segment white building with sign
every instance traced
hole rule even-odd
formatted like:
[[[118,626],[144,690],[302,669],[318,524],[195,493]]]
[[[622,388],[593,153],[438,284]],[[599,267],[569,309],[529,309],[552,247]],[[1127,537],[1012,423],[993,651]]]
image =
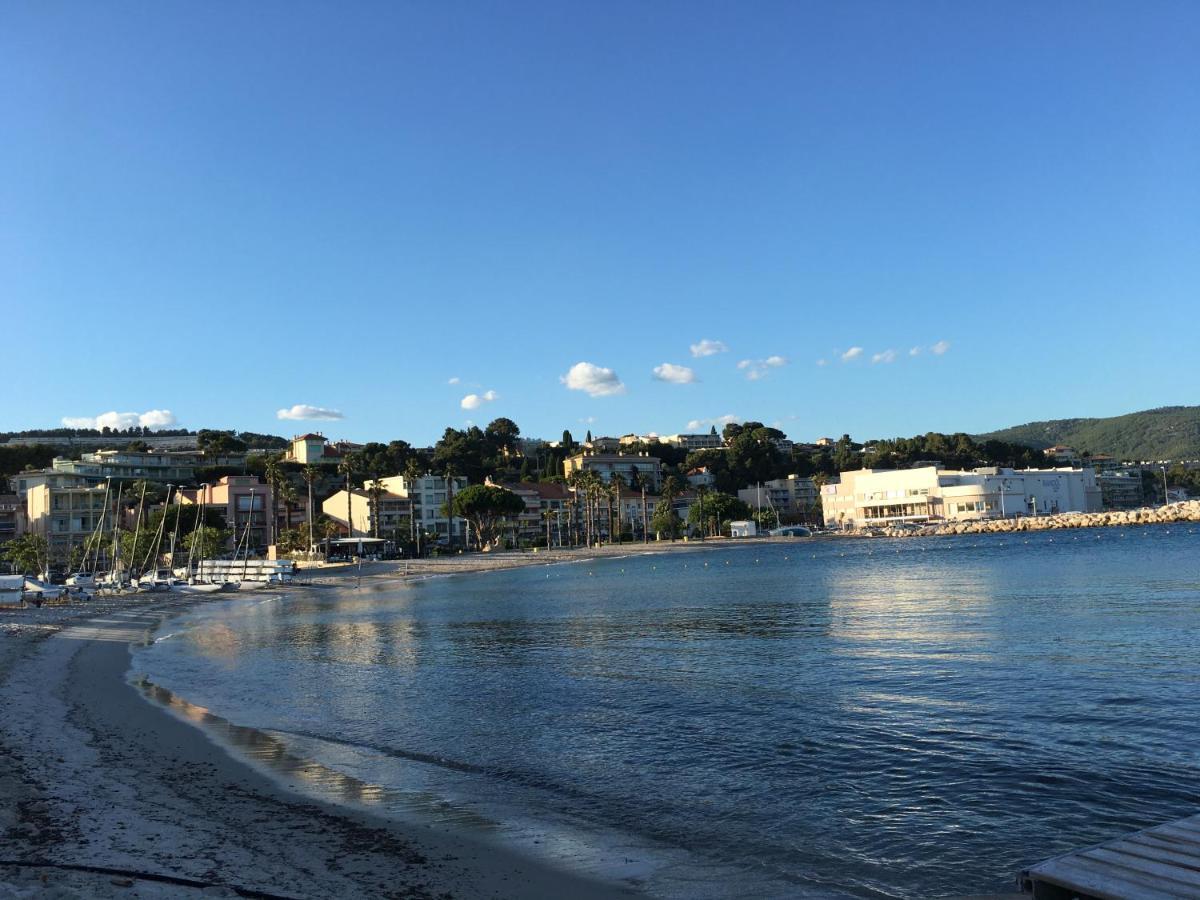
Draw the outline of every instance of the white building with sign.
[[[822,504],[826,527],[863,527],[945,521],[962,521],[1030,515],[1049,515],[1068,512],[1091,512],[1101,510],[1101,492],[1092,469],[1061,468],[1040,470],[1019,470],[991,467],[969,471],[947,470],[929,466],[906,470],[855,470],[841,473],[839,482],[822,487]]]

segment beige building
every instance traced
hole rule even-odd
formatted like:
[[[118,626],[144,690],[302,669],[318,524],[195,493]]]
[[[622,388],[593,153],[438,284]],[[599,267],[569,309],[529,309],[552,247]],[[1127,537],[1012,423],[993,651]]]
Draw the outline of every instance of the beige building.
[[[322,433],[309,433],[293,437],[291,444],[284,459],[306,465],[316,464],[325,460],[327,440]]]
[[[840,473],[840,481],[823,487],[821,497],[826,527],[863,527],[935,521],[960,521],[1028,515],[1047,515],[1075,511],[1091,512],[1101,510],[1101,493],[1093,470],[1064,468],[1041,470],[1018,470],[990,467],[970,471],[944,470],[933,465],[909,470],[882,470],[862,469]]]
[[[594,471],[607,483],[615,473],[621,475],[627,484],[632,484],[634,473],[651,489],[656,491],[662,480],[662,465],[660,459],[646,454],[632,454],[583,452],[567,458],[563,461],[564,475],[569,478],[574,472]]]
[[[43,483],[27,490],[25,497],[25,514],[29,531],[43,535],[47,539],[51,560],[66,561],[72,547],[83,545],[98,528],[103,520],[103,531],[111,531],[113,510],[105,504],[106,488],[102,486],[59,486]]]
[[[405,538],[409,535],[412,504],[409,499],[386,490],[378,496],[378,504],[370,489],[353,489],[349,494],[349,505],[347,491],[342,489],[323,501],[322,512],[342,527],[347,528],[348,505],[349,517],[348,537],[375,536],[387,539]],[[374,531],[378,515],[378,534]]]

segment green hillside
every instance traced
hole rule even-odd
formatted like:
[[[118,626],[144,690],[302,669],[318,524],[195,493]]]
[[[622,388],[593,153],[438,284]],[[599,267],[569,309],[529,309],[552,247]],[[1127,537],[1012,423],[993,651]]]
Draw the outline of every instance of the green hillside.
[[[977,439],[997,439],[1042,449],[1057,444],[1067,445],[1080,452],[1088,451],[1094,455],[1108,455],[1129,460],[1200,459],[1200,406],[1165,407],[1108,418],[1063,419],[1029,423],[981,435]]]

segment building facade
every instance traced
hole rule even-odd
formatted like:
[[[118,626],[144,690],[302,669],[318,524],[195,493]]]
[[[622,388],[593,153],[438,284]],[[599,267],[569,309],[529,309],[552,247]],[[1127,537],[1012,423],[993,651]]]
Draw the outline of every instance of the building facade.
[[[576,472],[592,471],[607,483],[616,474],[620,474],[627,484],[632,484],[635,476],[650,489],[656,491],[661,484],[662,478],[662,465],[660,459],[646,454],[632,454],[584,452],[567,458],[563,461],[564,475],[569,478]]]
[[[25,496],[25,510],[28,530],[46,537],[51,560],[62,563],[67,560],[73,547],[84,545],[96,531],[111,532],[115,505],[106,504],[106,487],[80,485],[64,486],[42,483],[29,488]]]
[[[826,485],[820,494],[826,527],[863,527],[943,521],[962,521],[1030,515],[1049,515],[1073,511],[1090,512],[1101,510],[1101,492],[1092,469],[1016,470],[992,467],[968,471],[946,470],[931,466],[905,470],[855,470],[841,473],[839,482]]]
[[[815,521],[820,513],[820,494],[812,478],[790,475],[785,478],[770,480],[738,490],[737,497],[753,509],[772,508],[780,517],[781,521]]]
[[[323,501],[322,510],[325,515],[347,530],[348,537],[373,536],[388,539],[407,538],[411,529],[412,502],[409,498],[397,495],[385,490],[376,498],[369,489],[353,489],[349,494],[343,489]],[[348,506],[350,518],[348,522]]]
[[[461,543],[466,539],[466,520],[456,517],[447,517],[442,511],[451,492],[456,494],[468,486],[467,478],[454,477],[450,480],[448,492],[447,480],[444,476],[427,474],[416,478],[400,475],[379,479],[380,485],[392,495],[410,501],[413,520],[424,532]],[[368,482],[366,486],[370,487],[373,482]]]
[[[231,531],[230,546],[234,547],[245,538],[248,528],[248,539],[251,550],[265,550],[271,539],[269,520],[273,506],[272,487],[255,476],[242,475],[238,476],[224,476],[212,484],[203,484],[199,488],[179,491],[182,504],[203,503],[207,510],[214,511],[223,518],[226,528]]]

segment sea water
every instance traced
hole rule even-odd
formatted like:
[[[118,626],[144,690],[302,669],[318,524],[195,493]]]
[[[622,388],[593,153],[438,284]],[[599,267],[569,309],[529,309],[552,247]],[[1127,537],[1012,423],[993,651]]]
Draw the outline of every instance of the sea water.
[[[804,539],[592,561],[405,583],[379,580],[211,602],[184,616],[135,656],[134,671],[159,690],[258,735],[259,761],[287,758],[290,783],[400,816],[417,817],[486,834],[580,870],[624,879],[662,897],[831,895],[917,897],[1009,889],[1019,868],[1054,854],[1198,811],[1200,789],[1200,528],[1176,526],[897,540]]]

